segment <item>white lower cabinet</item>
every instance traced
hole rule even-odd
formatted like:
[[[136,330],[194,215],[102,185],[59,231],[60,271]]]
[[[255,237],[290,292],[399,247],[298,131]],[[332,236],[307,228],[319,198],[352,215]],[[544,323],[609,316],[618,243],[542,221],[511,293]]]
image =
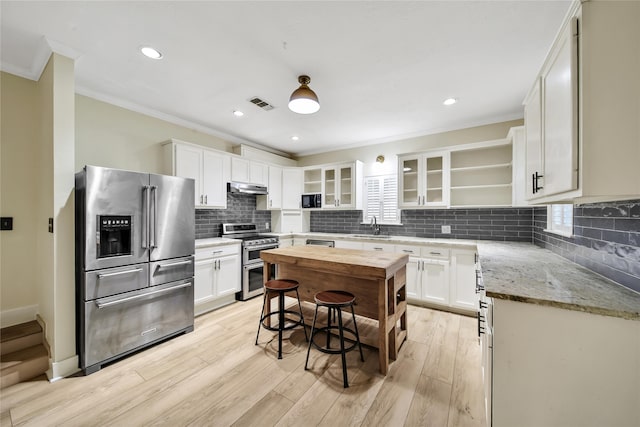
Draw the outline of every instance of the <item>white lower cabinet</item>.
[[[637,426],[640,419],[640,383],[638,374],[640,355],[640,321],[569,310],[551,306],[525,303],[493,298],[493,311],[486,325],[492,327],[493,339],[488,342],[490,354],[486,362],[493,362],[487,374],[492,381],[487,402],[490,406],[491,423],[494,427],[513,426],[527,427],[542,426]]]
[[[475,289],[476,267],[476,251],[471,249],[449,248],[437,246],[396,245],[396,252],[409,254],[409,260],[407,266],[407,281],[406,290],[408,299],[415,303],[423,303],[459,312],[474,313],[478,311],[478,296]]]
[[[478,296],[475,289],[476,267],[476,252],[469,250],[453,249],[451,252],[451,287],[450,300],[451,306],[462,309],[472,311],[476,311],[478,307]]]
[[[396,252],[409,254],[409,261],[407,265],[407,284],[406,286],[407,298],[416,302],[426,302],[435,304],[439,306],[449,306],[450,283],[449,258],[450,249],[436,247],[408,245],[396,245]]]
[[[421,277],[419,283],[421,287],[421,299],[425,301],[434,303],[445,306],[449,305],[449,261],[430,259],[421,259],[419,268]]]
[[[240,244],[235,243],[228,245],[196,249],[195,260],[194,309],[196,316],[227,304],[235,300],[235,293],[241,291],[240,262]]]
[[[335,247],[338,248],[355,249],[362,250],[363,248],[363,243],[361,242],[356,241],[340,240],[335,240]]]
[[[385,243],[369,242],[365,242],[363,243],[362,244],[362,249],[365,250],[369,250],[385,252],[395,252],[395,245],[393,244]]]

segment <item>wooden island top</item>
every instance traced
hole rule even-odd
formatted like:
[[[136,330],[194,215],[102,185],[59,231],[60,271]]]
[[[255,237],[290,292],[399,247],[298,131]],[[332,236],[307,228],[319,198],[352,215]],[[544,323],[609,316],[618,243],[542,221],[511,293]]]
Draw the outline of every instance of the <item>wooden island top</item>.
[[[362,343],[379,348],[380,373],[387,374],[390,358],[395,359],[401,345],[407,337],[406,306],[406,266],[409,255],[373,251],[312,246],[295,246],[261,251],[260,255],[265,264],[265,281],[269,279],[270,264],[278,264],[277,278],[298,280],[299,284],[299,294],[302,301],[314,302],[314,295],[318,292],[329,290],[344,290],[353,293],[356,297],[355,313],[377,321],[376,336],[372,339],[361,337]]]

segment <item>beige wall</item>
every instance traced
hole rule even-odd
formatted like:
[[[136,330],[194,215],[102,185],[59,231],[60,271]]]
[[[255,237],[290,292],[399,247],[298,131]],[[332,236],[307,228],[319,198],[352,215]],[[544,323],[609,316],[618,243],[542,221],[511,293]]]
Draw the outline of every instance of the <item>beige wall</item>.
[[[76,149],[75,168],[77,172],[86,164],[153,173],[168,173],[163,168],[163,161],[161,143],[174,138],[225,151],[232,152],[233,144],[219,138],[109,104],[77,94],[76,99]]]
[[[38,174],[40,158],[38,143],[40,136],[38,83],[2,72],[0,76],[0,92],[1,96],[0,113],[0,211],[1,215],[13,217],[13,231],[0,231],[0,310],[3,314],[2,325],[14,323],[13,319],[28,316],[31,320],[37,311],[37,283],[38,271],[35,266],[37,243],[36,239],[37,209],[39,197],[38,190],[40,182]],[[26,313],[15,313],[10,315],[11,311],[25,309]]]
[[[56,364],[68,360],[77,366],[75,340],[75,334],[68,333],[75,330],[75,261],[74,180],[75,166],[74,161],[75,129],[75,85],[74,60],[55,54],[51,57],[54,64],[53,128],[52,169],[53,196],[50,216],[54,217],[53,250],[54,282],[53,286],[54,292],[52,301],[54,316],[53,332],[54,337],[51,349],[53,365],[53,377],[57,377]],[[61,374],[69,374],[64,367]]]
[[[523,125],[523,120],[510,121],[435,134],[406,139],[363,147],[341,150],[306,156],[298,158],[298,166],[302,166],[358,160],[364,163],[364,176],[396,173],[397,167],[397,154],[417,152],[461,144],[494,140],[506,138],[510,128],[516,126]],[[376,163],[375,158],[381,154],[385,157],[385,162],[381,165]]]

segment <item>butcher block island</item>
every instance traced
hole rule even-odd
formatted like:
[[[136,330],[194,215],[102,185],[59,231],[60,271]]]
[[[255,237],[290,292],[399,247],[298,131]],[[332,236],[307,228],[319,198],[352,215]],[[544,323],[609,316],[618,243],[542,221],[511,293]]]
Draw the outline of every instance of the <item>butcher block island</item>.
[[[361,333],[361,341],[365,344],[378,348],[380,372],[386,375],[389,367],[389,359],[395,359],[402,344],[407,339],[406,296],[406,265],[409,258],[407,254],[399,254],[374,251],[346,249],[317,246],[294,246],[262,251],[260,255],[265,264],[265,281],[269,280],[268,273],[271,269],[271,264],[277,264],[277,278],[298,280],[299,284],[299,294],[302,301],[314,302],[314,295],[318,292],[328,290],[345,290],[355,295],[356,301],[354,308],[357,315],[377,321],[374,335]]]

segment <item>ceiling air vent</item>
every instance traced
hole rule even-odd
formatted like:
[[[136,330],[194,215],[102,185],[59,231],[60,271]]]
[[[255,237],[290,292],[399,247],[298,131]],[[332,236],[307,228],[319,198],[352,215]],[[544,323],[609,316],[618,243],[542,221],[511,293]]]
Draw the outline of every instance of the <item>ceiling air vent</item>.
[[[249,101],[264,110],[268,111],[274,109],[275,107],[267,102],[257,97],[252,97]]]

